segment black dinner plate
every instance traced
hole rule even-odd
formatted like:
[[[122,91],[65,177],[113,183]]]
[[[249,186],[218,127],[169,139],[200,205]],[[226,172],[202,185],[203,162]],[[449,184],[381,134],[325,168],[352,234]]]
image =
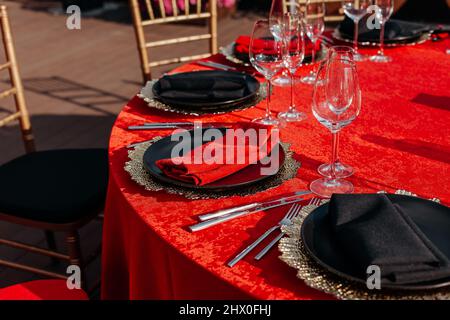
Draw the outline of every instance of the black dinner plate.
[[[328,211],[329,203],[317,207],[304,221],[301,230],[301,238],[307,252],[317,263],[327,270],[345,279],[365,284],[367,279],[361,277],[336,244],[332,234]],[[433,244],[448,258],[450,258],[450,209],[444,206],[432,201],[410,196],[400,195],[387,195],[392,202],[401,204],[407,211],[412,219]],[[387,289],[408,290],[422,290],[433,289],[448,286],[450,285],[450,278],[446,278],[438,280],[411,284],[395,285],[397,284],[383,284],[382,287]],[[427,212],[426,215],[420,213]]]
[[[385,23],[385,31],[384,44],[405,44],[417,41],[427,29],[425,25],[406,21],[391,19]],[[380,31],[376,29],[372,30],[368,29],[367,24],[368,15],[359,21],[359,28],[358,43],[380,43]],[[346,16],[344,20],[335,30],[335,35],[347,40],[353,41],[354,33],[354,22]],[[390,36],[391,31],[394,34]]]
[[[423,35],[422,33],[418,34],[414,34],[402,36],[399,36],[393,39],[385,39],[383,44],[389,45],[399,44],[398,45],[413,43],[419,40]],[[353,43],[353,36],[349,36],[341,32],[336,28],[333,33],[333,37],[338,40],[342,40]],[[379,38],[366,38],[360,39],[358,36],[358,44],[363,46],[369,44],[379,44]]]
[[[254,77],[248,74],[242,74],[246,85],[246,95],[240,98],[226,101],[212,102],[179,100],[179,99],[161,97],[161,85],[159,80],[154,84],[152,89],[155,98],[168,105],[185,108],[206,110],[207,109],[215,109],[230,108],[245,102],[255,97],[260,87],[259,81]],[[206,71],[200,71],[188,72],[185,74],[195,74],[199,73],[206,74],[210,73],[216,75],[217,75],[218,71],[213,71],[210,70]],[[231,71],[222,71],[224,77],[228,73],[236,73]]]
[[[202,186],[199,186],[194,184],[181,181],[167,176],[157,167],[156,162],[161,159],[166,159],[171,157],[172,150],[179,142],[178,138],[174,138],[172,134],[160,140],[151,145],[145,152],[143,158],[144,166],[151,176],[165,183],[187,188],[193,189],[217,191],[224,191],[243,187],[260,182],[271,177],[276,174],[278,170],[272,175],[261,175],[261,169],[264,165],[260,162],[248,166],[239,171],[224,178]],[[278,148],[279,152],[278,153],[279,168],[281,168],[285,160],[285,155],[284,150],[279,144]],[[188,131],[192,138],[194,135],[194,130],[201,130],[199,129],[196,129]],[[226,130],[226,128],[218,128],[223,134]],[[194,143],[193,139],[191,139],[193,148]],[[202,129],[202,133],[208,129]]]

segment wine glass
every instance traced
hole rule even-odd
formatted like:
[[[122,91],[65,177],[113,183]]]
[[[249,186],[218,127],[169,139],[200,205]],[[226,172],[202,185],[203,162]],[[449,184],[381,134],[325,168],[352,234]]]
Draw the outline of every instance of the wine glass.
[[[324,30],[325,5],[324,0],[307,0],[305,8],[305,27],[306,33],[313,45],[312,52],[312,59],[311,63],[313,66],[315,62],[315,55],[316,45],[317,41]],[[316,74],[314,71],[314,65],[308,76],[301,78],[301,82],[308,84],[315,84]]]
[[[351,0],[344,0],[342,5],[344,12],[349,18],[353,20],[354,24],[354,52],[355,50],[354,59],[356,61],[364,61],[367,57],[363,55],[358,52],[358,31],[359,21],[364,17],[367,12],[367,8],[372,4],[372,0],[357,0],[359,1]]]
[[[339,137],[340,133],[338,131],[335,136],[336,142],[336,146],[337,144],[336,150],[334,166],[334,173],[337,178],[345,178],[351,176],[355,170],[349,165],[345,164],[341,162],[338,155],[339,141]],[[332,163],[325,163],[320,165],[317,170],[322,176],[332,178]],[[347,50],[348,47],[335,46],[330,48],[328,54],[328,60],[333,59],[337,55],[333,55],[333,52],[341,52]]]
[[[381,27],[380,36],[380,49],[377,54],[371,57],[370,60],[376,62],[388,62],[393,61],[391,57],[384,55],[384,44],[385,22],[389,19],[393,12],[394,0],[374,0],[374,4],[377,6],[376,13],[376,18],[380,23]]]
[[[272,33],[274,37],[282,41],[283,39],[286,40],[286,33],[285,35],[286,28],[285,23],[290,20],[286,21],[286,14],[289,14],[292,18],[296,19],[301,17],[303,13],[302,10],[301,0],[272,0],[269,16],[269,20]],[[272,82],[275,85],[282,86],[286,86],[290,85],[291,78],[288,70],[284,69],[282,73],[275,78]]]
[[[313,93],[313,100],[312,111],[317,120],[331,131],[333,137],[331,167],[331,177],[323,177],[312,182],[310,186],[311,191],[320,196],[325,197],[330,197],[335,193],[351,193],[354,189],[352,183],[336,176],[335,169],[338,147],[337,133],[343,128],[351,123],[359,114],[361,106],[361,94],[356,67],[353,57],[354,50],[349,47],[334,47],[329,53],[327,61],[322,63],[319,69]]]
[[[268,20],[256,20],[253,30],[249,50],[249,55],[250,61],[254,68],[266,78],[268,86],[267,95],[267,103],[265,117],[256,119],[252,121],[265,125],[281,126],[284,123],[282,121],[271,115],[270,106],[271,101],[272,85],[271,81],[275,75],[281,71],[284,65],[282,54],[282,41],[273,36],[270,28],[270,24]]]
[[[285,13],[283,20],[283,40],[284,38],[283,47],[283,59],[285,67],[289,71],[291,88],[291,101],[287,112],[278,113],[278,117],[288,122],[301,121],[306,119],[306,114],[302,112],[297,111],[294,100],[295,73],[302,63],[304,58],[305,49],[304,34],[302,21],[299,15],[294,15],[290,13]]]

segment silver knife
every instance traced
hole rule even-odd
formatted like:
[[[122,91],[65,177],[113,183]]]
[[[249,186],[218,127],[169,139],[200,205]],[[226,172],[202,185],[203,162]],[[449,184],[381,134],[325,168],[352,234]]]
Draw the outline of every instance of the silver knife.
[[[192,122],[156,122],[154,123],[144,123],[143,126],[172,126],[177,125],[181,126],[185,125],[188,126],[192,126],[195,124]]]
[[[236,71],[237,69],[234,67],[218,63],[210,61],[197,61],[196,64],[204,66],[211,67],[218,69],[227,70],[225,71],[232,70]]]
[[[196,232],[213,226],[230,220],[250,214],[261,211],[262,210],[253,210],[249,209],[251,210],[246,210],[237,212],[227,215],[212,219],[207,220],[188,227],[191,232]],[[297,199],[268,207],[264,208],[264,210],[267,210],[279,206],[291,204],[302,201],[305,199],[303,198],[297,198]]]
[[[272,205],[279,203],[279,205],[284,205],[282,204],[284,201],[288,201],[299,196],[306,195],[312,193],[306,190],[304,191],[299,191],[281,198],[260,202],[256,202],[226,209],[223,209],[216,211],[200,215],[197,217],[200,221],[204,221],[215,218],[231,214],[236,212],[248,210],[252,209],[263,210],[268,207],[272,207]]]
[[[152,126],[147,126],[143,125],[145,126],[129,126],[128,129],[131,130],[151,130],[168,129],[175,129],[180,127],[181,126],[175,125],[162,125],[156,126],[158,125]]]

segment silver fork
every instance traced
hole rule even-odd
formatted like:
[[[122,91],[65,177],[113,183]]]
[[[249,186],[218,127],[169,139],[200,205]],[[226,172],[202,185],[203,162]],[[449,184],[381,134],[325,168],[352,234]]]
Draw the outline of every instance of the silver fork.
[[[284,217],[280,221],[278,224],[270,228],[256,240],[237,255],[227,264],[230,267],[232,267],[243,258],[251,251],[268,236],[274,231],[291,222],[290,218],[291,219],[296,213],[300,211],[301,206],[297,203],[292,205]]]
[[[256,260],[260,260],[274,245],[286,234],[282,231],[278,236],[271,241],[267,246],[258,253],[255,257]],[[312,205],[316,206],[322,201],[318,198],[312,198],[308,205]],[[293,219],[297,217],[300,213],[299,209],[290,219],[288,223],[284,225],[290,225],[293,223]]]

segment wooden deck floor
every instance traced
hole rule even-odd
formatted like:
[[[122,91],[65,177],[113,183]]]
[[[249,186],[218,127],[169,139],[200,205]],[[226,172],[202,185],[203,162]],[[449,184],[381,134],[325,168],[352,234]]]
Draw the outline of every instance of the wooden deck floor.
[[[45,10],[56,5],[54,1],[23,1],[3,1],[8,7],[17,54],[36,141],[39,150],[67,148],[107,147],[110,130],[117,114],[123,106],[140,88],[141,77],[134,35],[128,8],[122,7],[108,13],[99,18],[83,18],[81,24],[82,30],[67,30],[66,25],[66,16],[50,14]],[[234,40],[237,35],[250,32],[252,24],[258,14],[241,17],[229,17],[219,20],[219,44],[224,45]],[[0,165],[22,154],[23,150],[16,124],[8,127],[0,129]],[[0,235],[19,241],[45,246],[44,235],[39,231],[27,229],[6,223],[0,223]],[[0,258],[63,271],[65,266],[51,266],[50,259],[0,246]],[[164,35],[171,37],[187,35],[204,27],[183,24],[149,28],[148,36],[158,41]],[[81,233],[85,252],[95,247],[101,240],[101,223],[93,222],[85,227]],[[4,268],[0,268],[0,287],[38,278],[34,275]],[[170,49],[171,54],[182,55],[195,54],[197,50],[205,50],[207,46],[206,41],[201,48],[198,43],[187,44]],[[100,261],[97,260],[88,273],[88,281],[100,276]],[[0,118],[12,110],[13,103],[4,99],[0,103]],[[166,48],[153,52],[155,57],[162,55],[170,58]],[[8,79],[3,72],[0,79],[0,89],[4,88]],[[62,238],[58,236],[59,250],[64,250]],[[158,69],[155,77],[172,67]]]

